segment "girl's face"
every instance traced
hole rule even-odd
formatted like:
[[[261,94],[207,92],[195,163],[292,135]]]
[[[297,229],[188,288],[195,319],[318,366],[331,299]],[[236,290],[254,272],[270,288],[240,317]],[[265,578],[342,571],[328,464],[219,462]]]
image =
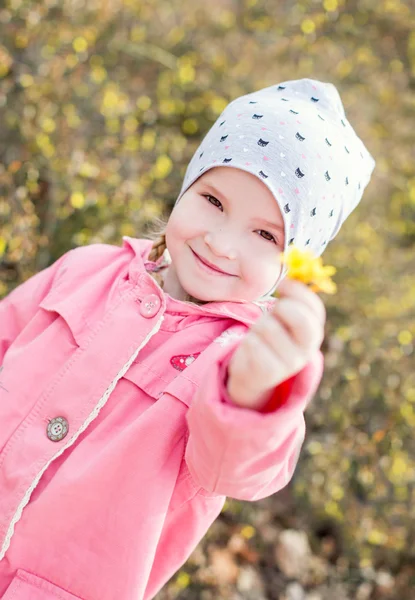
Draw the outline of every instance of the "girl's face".
[[[284,246],[284,226],[282,214],[270,190],[256,176],[236,168],[218,167],[206,172],[185,192],[171,213],[166,230],[166,244],[172,260],[165,278],[164,290],[176,299],[185,299],[186,293],[202,301],[252,301],[258,299],[273,287],[281,271],[279,256]],[[216,271],[205,265],[200,259],[209,263],[222,272]]]

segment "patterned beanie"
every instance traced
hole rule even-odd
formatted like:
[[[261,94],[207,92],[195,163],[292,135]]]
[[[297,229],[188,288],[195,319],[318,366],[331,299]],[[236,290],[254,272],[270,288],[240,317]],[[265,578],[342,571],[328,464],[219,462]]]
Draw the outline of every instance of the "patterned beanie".
[[[333,84],[307,78],[286,81],[240,97],[232,101],[225,109],[203,139],[188,165],[177,202],[188,188],[205,172],[215,167],[223,166],[237,168],[248,172],[261,179],[270,190],[278,204],[284,220],[285,232],[285,251],[291,243],[320,257],[330,240],[335,237],[344,221],[359,203],[375,166],[375,161],[348,121],[338,91]],[[278,281],[267,295],[274,292]]]

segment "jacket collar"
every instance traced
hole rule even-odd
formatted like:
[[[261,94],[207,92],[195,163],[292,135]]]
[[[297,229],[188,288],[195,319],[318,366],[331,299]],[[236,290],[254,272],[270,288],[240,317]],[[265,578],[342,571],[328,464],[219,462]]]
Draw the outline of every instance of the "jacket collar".
[[[181,314],[197,314],[205,316],[214,316],[231,318],[241,322],[248,326],[253,325],[261,315],[269,310],[274,304],[275,300],[254,302],[242,301],[238,302],[234,301],[218,301],[210,302],[204,305],[198,305],[192,302],[181,301],[171,297],[160,288],[161,292],[165,295],[166,301],[167,312],[173,312]],[[167,251],[155,264],[147,260],[153,244],[151,240],[123,236],[123,248],[129,247],[134,253],[134,257],[130,263],[129,268],[129,278],[132,283],[137,284],[141,275],[147,271],[146,266],[157,264],[158,267],[163,261],[169,262],[169,256]]]

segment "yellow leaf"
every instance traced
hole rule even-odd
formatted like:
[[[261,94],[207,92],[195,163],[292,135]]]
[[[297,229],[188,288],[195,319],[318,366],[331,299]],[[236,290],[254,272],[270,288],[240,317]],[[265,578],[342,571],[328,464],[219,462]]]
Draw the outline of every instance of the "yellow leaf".
[[[404,330],[400,332],[398,336],[398,340],[401,345],[407,345],[411,343],[413,339],[413,338],[412,334],[408,331],[406,330]]]
[[[142,149],[146,151],[149,150],[153,149],[155,144],[156,138],[156,134],[154,130],[150,129],[144,132],[141,139],[141,145]]]
[[[74,49],[77,53],[85,52],[88,47],[88,44],[86,39],[82,37],[76,37],[72,44]]]
[[[107,72],[106,69],[101,66],[98,65],[91,68],[90,77],[93,82],[98,84],[105,80],[107,76]]]
[[[213,97],[210,103],[211,108],[214,113],[219,115],[224,109],[227,105],[228,103],[226,99],[222,97],[216,96],[214,97]]]
[[[189,135],[194,134],[198,131],[199,127],[199,125],[196,119],[192,118],[185,119],[182,125],[182,129],[184,133]]]
[[[171,171],[173,164],[170,158],[166,155],[160,155],[157,159],[155,166],[153,168],[153,174],[156,179],[164,179]]]
[[[75,192],[71,194],[70,201],[71,205],[75,208],[79,209],[83,207],[85,203],[85,198],[83,194],[79,192]]]
[[[241,530],[240,532],[241,536],[245,538],[245,539],[249,539],[253,537],[255,534],[255,528],[250,525],[245,525]]]
[[[27,74],[22,74],[19,79],[20,84],[25,88],[30,86],[33,85],[34,81],[34,79],[31,75]]]
[[[338,0],[324,0],[324,1],[323,5],[325,10],[329,12],[333,12],[337,10],[338,6]]]
[[[29,42],[29,40],[28,36],[24,33],[18,33],[15,38],[15,46],[18,48],[26,48]]]
[[[96,178],[99,174],[100,170],[99,167],[87,162],[83,162],[80,166],[78,172],[80,176],[88,178],[88,177],[92,178]]]
[[[136,104],[139,109],[143,111],[147,110],[151,106],[152,102],[149,96],[141,96],[137,99]]]
[[[178,76],[181,83],[184,84],[188,83],[194,80],[195,78],[195,70],[193,66],[189,64],[184,64],[179,67]]]
[[[308,18],[302,21],[301,25],[301,29],[305,34],[309,34],[314,32],[316,28],[315,27],[315,22]]]
[[[49,133],[53,132],[56,128],[56,123],[50,118],[43,118],[40,123],[41,128],[46,132]]]
[[[176,579],[176,583],[179,588],[185,588],[189,585],[190,581],[190,577],[188,573],[184,572],[180,572],[177,577]]]
[[[374,529],[369,532],[367,536],[367,540],[370,544],[375,545],[381,545],[387,542],[387,535],[380,531],[375,529]]]

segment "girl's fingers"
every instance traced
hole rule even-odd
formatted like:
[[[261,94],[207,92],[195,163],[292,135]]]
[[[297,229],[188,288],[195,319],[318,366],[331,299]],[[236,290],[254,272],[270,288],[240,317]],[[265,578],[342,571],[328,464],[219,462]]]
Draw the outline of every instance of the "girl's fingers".
[[[274,308],[273,313],[274,319],[278,318],[282,323],[298,345],[306,350],[319,348],[324,338],[324,323],[322,324],[318,316],[311,310],[309,306],[299,301],[283,298]]]
[[[252,335],[250,340],[251,348],[254,353],[252,358],[256,361],[260,361],[261,365],[271,369],[275,369],[276,360],[292,371],[302,367],[301,355],[298,351],[298,347],[287,332],[284,326],[274,319],[273,327],[265,330],[251,330]]]
[[[278,287],[277,290],[280,298],[287,298],[296,299],[308,306],[315,313],[322,324],[324,324],[326,320],[326,310],[324,304],[318,295],[309,289],[304,283],[290,279],[284,279]],[[278,298],[272,310],[278,307],[279,302]]]
[[[291,321],[285,317],[281,318],[280,315],[275,314],[275,316],[271,315],[266,315],[257,321],[251,329],[251,333],[259,338],[286,364],[295,359],[297,355],[301,354],[303,349],[298,347],[302,345],[302,340],[299,342],[296,332],[291,330],[293,329]],[[310,310],[306,309],[308,312],[307,319],[309,318]]]

